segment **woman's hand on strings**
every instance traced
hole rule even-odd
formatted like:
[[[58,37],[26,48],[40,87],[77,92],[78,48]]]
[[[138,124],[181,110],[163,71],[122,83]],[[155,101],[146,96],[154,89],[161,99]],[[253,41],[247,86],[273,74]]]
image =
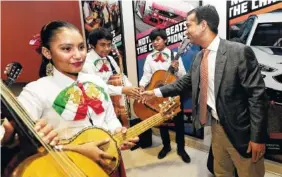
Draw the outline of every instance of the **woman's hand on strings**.
[[[136,145],[136,144],[139,140],[139,137],[134,137],[136,138],[132,138],[125,141],[123,143],[120,147],[121,150],[126,150],[131,148]],[[117,128],[115,131],[115,133],[120,133],[124,134],[121,136],[126,136],[127,130],[127,128],[125,127],[120,127],[122,128]]]
[[[37,121],[34,127],[34,129],[42,139],[45,143],[50,144],[52,146],[53,146],[57,145],[59,141],[58,134],[57,132],[53,130],[53,128],[51,124],[47,124],[47,120],[42,118]]]

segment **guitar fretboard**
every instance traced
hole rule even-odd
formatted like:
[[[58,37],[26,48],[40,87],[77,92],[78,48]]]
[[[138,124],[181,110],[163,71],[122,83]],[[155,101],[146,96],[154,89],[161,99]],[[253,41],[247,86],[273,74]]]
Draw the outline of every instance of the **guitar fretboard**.
[[[158,125],[164,121],[165,121],[162,115],[159,113],[149,118],[134,126],[128,129],[126,134],[124,137],[122,133],[119,133],[113,136],[117,140],[118,146],[119,147],[123,142],[125,140],[136,137],[144,132],[149,129],[157,125]]]

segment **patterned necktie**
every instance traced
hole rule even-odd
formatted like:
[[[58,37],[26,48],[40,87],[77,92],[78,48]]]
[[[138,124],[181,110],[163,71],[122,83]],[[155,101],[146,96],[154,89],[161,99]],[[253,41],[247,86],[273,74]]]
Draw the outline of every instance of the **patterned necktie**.
[[[208,58],[209,50],[207,49],[203,49],[203,56],[200,67],[200,121],[202,125],[206,124],[207,122],[207,99],[208,81]]]

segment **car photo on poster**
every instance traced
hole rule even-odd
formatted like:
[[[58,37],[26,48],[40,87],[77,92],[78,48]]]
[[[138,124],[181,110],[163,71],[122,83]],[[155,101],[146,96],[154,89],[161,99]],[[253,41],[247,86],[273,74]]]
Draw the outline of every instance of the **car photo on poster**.
[[[191,10],[195,7],[198,6],[199,2],[197,1],[178,1],[177,3],[170,1],[136,1],[134,5],[135,13],[142,21],[144,24],[148,25],[148,28],[155,27],[164,29],[174,24],[181,22],[185,20],[187,15],[187,12]],[[145,30],[143,29],[144,30],[139,30],[141,31]]]
[[[278,105],[282,105],[282,12],[273,12],[271,13],[262,14],[256,15],[250,15],[246,21],[230,26],[230,40],[231,40],[243,43],[251,47],[253,50],[259,63],[262,74],[267,88],[266,91],[270,101]]]

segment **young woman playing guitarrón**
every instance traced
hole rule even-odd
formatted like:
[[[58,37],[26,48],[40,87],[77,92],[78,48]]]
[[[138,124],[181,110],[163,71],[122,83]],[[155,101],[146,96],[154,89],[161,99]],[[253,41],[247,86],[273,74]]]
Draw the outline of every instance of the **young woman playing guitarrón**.
[[[122,127],[114,112],[111,100],[108,93],[108,87],[98,76],[86,74],[81,72],[86,56],[86,47],[82,36],[77,28],[71,24],[63,21],[53,21],[43,26],[41,33],[41,43],[42,63],[40,69],[40,79],[30,83],[24,88],[18,98],[19,100],[33,118],[39,119],[43,117],[51,124],[60,139],[69,139],[87,127],[99,127],[114,133],[119,132],[126,133],[126,128]],[[110,168],[106,160],[109,159],[113,160],[112,156],[102,150],[101,145],[107,144],[109,140],[92,143],[87,142],[81,145],[68,145],[58,146],[59,149],[75,151],[79,151],[93,160],[105,169]],[[133,138],[121,145],[120,149],[127,149],[132,147],[139,138]],[[125,176],[124,168],[118,172],[113,174],[115,176]]]

